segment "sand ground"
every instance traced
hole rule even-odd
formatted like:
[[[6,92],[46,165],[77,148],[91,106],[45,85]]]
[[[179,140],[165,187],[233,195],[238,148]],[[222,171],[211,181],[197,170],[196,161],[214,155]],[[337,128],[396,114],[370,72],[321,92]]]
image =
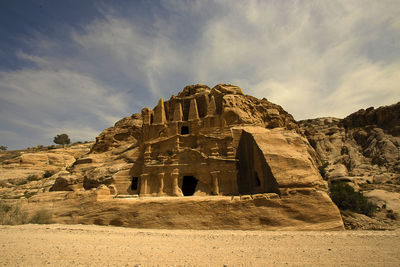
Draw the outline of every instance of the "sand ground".
[[[287,231],[283,232],[263,231],[207,230],[160,230],[78,225],[56,225],[47,225],[0,226],[0,266],[7,266],[400,266],[400,231],[373,231],[303,232]]]

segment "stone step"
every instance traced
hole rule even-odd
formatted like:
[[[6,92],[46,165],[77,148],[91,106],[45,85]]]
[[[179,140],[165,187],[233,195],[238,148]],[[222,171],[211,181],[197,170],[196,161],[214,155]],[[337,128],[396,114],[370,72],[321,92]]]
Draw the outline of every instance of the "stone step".
[[[140,196],[137,194],[128,195],[126,194],[119,194],[114,197],[116,198],[126,199],[129,198],[137,198]]]

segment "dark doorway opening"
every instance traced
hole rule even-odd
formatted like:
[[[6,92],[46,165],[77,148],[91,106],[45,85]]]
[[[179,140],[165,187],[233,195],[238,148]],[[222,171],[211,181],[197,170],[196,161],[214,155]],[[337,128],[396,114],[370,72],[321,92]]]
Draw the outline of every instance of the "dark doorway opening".
[[[133,190],[137,190],[138,186],[138,177],[132,177],[131,188],[130,186],[131,190],[135,191]]]
[[[187,126],[182,126],[181,129],[181,135],[185,135],[189,134],[189,127]]]
[[[260,180],[257,172],[254,172],[255,184],[256,188],[257,187],[261,186],[261,181]]]
[[[195,192],[195,191],[198,181],[194,176],[185,176],[183,177],[182,192],[184,196],[192,196]]]

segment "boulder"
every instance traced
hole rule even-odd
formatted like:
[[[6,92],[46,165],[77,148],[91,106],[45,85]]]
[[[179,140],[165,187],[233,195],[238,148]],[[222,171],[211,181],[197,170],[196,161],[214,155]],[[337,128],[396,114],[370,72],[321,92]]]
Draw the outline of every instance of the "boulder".
[[[50,191],[74,191],[82,187],[82,179],[79,177],[75,175],[69,174],[62,174],[57,177],[55,181],[53,186],[50,189]]]
[[[382,207],[383,204],[387,210],[391,210],[398,215],[400,215],[400,193],[394,192],[390,192],[383,190],[376,189],[369,192],[363,194],[376,204]]]
[[[318,171],[316,162],[312,158],[308,151],[312,149],[307,140],[296,132],[279,128],[271,130],[259,127],[238,127],[237,129],[241,129],[243,132],[239,146],[239,154],[242,145],[244,150],[247,150],[247,147],[254,146],[262,153],[266,166],[266,173],[271,173],[267,176],[276,182],[278,188],[299,187],[312,187],[327,188],[327,184],[322,178]],[[239,158],[239,165],[246,160],[246,156]],[[256,159],[247,157],[251,161]]]

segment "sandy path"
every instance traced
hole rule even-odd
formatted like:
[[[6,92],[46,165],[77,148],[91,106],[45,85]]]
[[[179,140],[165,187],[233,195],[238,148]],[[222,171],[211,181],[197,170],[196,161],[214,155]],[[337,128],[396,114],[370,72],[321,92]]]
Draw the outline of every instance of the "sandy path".
[[[0,266],[7,266],[166,266],[309,266],[400,266],[400,231],[384,232],[359,231],[335,232],[282,232],[236,231],[223,230],[215,231],[183,230],[157,230],[75,225],[26,225],[22,226],[0,226]]]

